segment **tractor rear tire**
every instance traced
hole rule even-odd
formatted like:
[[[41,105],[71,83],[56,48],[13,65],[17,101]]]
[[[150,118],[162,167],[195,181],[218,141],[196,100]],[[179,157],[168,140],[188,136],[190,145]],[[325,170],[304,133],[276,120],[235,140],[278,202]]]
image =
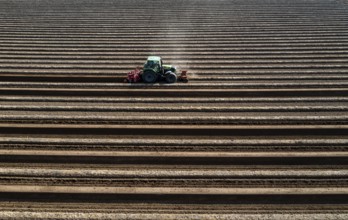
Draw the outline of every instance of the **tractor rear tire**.
[[[155,83],[157,79],[157,74],[155,72],[151,71],[147,71],[142,74],[142,78],[145,83]]]
[[[175,83],[177,80],[177,75],[175,73],[171,72],[168,73],[167,72],[165,78],[167,83]]]

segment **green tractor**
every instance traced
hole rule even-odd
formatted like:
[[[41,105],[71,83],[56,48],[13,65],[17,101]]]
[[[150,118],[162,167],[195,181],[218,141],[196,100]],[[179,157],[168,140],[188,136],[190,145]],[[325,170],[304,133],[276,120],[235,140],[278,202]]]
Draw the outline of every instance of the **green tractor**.
[[[175,83],[176,81],[187,82],[188,82],[187,71],[182,71],[180,75],[178,74],[176,69],[174,66],[170,65],[163,65],[163,62],[160,56],[149,56],[143,67],[138,67],[134,70],[127,73],[127,76],[124,82],[133,83],[141,82],[150,83],[155,83],[156,81],[160,81],[164,80],[168,83]]]
[[[168,83],[174,83],[178,80],[182,80],[182,75],[178,76],[177,73],[176,67],[175,67],[171,65],[163,65],[163,62],[160,56],[149,56],[146,61],[144,65],[142,75],[141,75],[143,82],[148,83],[154,83],[163,79]]]

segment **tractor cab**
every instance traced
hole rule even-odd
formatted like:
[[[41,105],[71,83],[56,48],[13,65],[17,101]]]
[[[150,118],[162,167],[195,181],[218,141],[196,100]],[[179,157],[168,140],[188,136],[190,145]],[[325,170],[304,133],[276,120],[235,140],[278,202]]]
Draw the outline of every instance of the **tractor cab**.
[[[155,56],[149,56],[147,60],[144,65],[144,72],[146,69],[155,71],[157,73],[163,73],[163,63],[161,57]]]

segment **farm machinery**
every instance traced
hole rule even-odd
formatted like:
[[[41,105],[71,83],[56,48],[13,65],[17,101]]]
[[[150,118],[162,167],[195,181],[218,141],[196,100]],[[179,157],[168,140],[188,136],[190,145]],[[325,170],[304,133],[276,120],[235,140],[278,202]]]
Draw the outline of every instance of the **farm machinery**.
[[[125,82],[134,83],[139,82],[150,83],[154,83],[158,81],[165,81],[168,83],[174,83],[178,81],[184,82],[188,82],[187,73],[187,71],[182,71],[180,75],[177,72],[177,68],[171,65],[164,65],[162,60],[161,57],[157,56],[149,56],[146,61],[143,67],[138,67],[134,70],[128,73]]]

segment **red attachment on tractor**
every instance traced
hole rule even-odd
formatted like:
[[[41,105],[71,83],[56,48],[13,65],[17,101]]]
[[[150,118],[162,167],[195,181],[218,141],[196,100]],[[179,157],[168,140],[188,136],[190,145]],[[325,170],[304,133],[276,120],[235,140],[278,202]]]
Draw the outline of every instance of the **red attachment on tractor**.
[[[178,77],[178,81],[179,80],[183,82],[188,82],[187,72],[188,71],[184,70],[180,73],[182,74]]]
[[[130,72],[128,72],[127,77],[125,80],[125,82],[134,83],[141,81],[141,76],[142,70],[140,68],[136,68],[136,69]]]

